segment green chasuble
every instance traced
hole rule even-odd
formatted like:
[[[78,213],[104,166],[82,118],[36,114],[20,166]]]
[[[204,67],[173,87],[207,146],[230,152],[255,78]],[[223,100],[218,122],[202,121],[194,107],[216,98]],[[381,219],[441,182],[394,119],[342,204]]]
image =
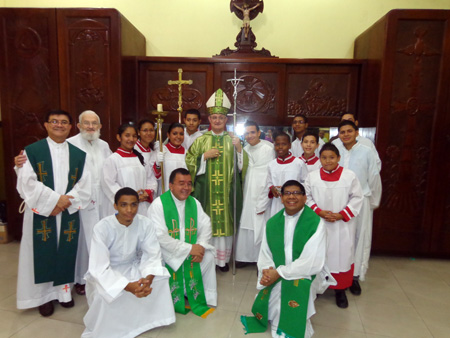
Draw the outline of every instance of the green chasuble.
[[[215,310],[208,307],[206,303],[206,298],[204,292],[203,281],[199,262],[192,262],[192,258],[190,255],[184,262],[176,272],[167,263],[166,266],[171,276],[169,281],[171,293],[175,311],[184,314],[188,313],[190,309],[186,306],[184,295],[186,291],[190,307],[195,314],[203,318],[205,318]],[[160,196],[163,207],[165,222],[171,237],[180,240],[180,231],[178,211],[171,193],[172,192],[168,191]],[[185,200],[185,243],[197,244],[197,205],[194,198],[190,196]]]
[[[45,217],[35,213],[33,215],[33,244],[35,284],[53,282],[54,286],[70,283],[74,281],[75,264],[78,244],[79,228],[79,215],[78,211],[72,214],[66,210],[61,213],[61,226],[59,240],[57,234],[56,216]],[[25,147],[28,159],[36,174],[39,181],[52,190],[54,189],[54,183],[52,161],[50,150],[47,140],[44,139]],[[66,189],[66,195],[82,177],[85,161],[86,153],[68,142],[69,152],[69,162],[68,185]]]
[[[234,187],[233,178],[233,149],[232,138],[226,131],[220,136],[215,136],[210,130],[202,136],[196,139],[189,149],[189,151],[186,156],[186,163],[191,175],[194,186],[193,196],[199,200],[204,210],[211,217],[212,231],[212,236],[216,237],[233,236],[233,200],[234,196],[233,191]],[[213,159],[208,159],[207,161],[205,174],[197,176],[198,171],[203,153],[213,148],[220,150],[220,157]],[[237,191],[236,195],[237,217],[237,223],[239,224],[240,216],[242,209],[242,188],[240,174],[238,174],[236,185]]]
[[[277,330],[277,334],[281,335],[282,333],[287,337],[292,337],[299,338],[304,337],[306,325],[308,304],[311,284],[315,276],[312,276],[311,280],[307,279],[293,280],[285,280],[280,277],[275,283],[261,290],[256,298],[252,308],[252,312],[256,317],[241,316],[241,320],[247,333],[265,332],[268,324],[268,315],[270,294],[273,288],[277,283],[281,282],[280,318]],[[293,261],[299,258],[307,241],[315,234],[321,218],[306,205],[298,220],[294,231],[292,259]],[[284,228],[285,224],[284,209],[283,209],[268,220],[266,227],[266,236],[268,245],[273,257],[276,268],[281,265],[285,265],[284,236]]]

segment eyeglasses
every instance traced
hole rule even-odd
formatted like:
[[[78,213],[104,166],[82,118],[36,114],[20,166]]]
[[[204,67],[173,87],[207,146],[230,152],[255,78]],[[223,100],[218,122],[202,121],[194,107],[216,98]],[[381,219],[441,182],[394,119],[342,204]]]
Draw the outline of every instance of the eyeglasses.
[[[61,125],[66,126],[70,124],[70,122],[66,120],[61,120],[61,121],[53,119],[53,120],[48,121],[48,123],[55,125]]]
[[[296,120],[298,121],[294,121],[293,124],[306,124],[306,122],[302,120]]]
[[[285,196],[290,196],[292,195],[297,196],[304,195],[304,193],[300,191],[286,191],[282,193]]]
[[[95,121],[94,122],[84,121],[82,123],[83,126],[87,127],[91,126],[96,127],[100,124],[99,123]]]

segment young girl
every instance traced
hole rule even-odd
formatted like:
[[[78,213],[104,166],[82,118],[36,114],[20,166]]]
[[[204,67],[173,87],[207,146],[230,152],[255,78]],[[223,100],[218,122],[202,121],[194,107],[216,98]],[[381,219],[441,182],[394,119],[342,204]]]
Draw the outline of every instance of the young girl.
[[[270,205],[270,218],[284,207],[281,201],[281,186],[289,180],[295,180],[303,183],[306,178],[307,172],[306,166],[300,159],[293,156],[289,150],[291,146],[290,138],[286,133],[282,132],[275,135],[274,144],[275,150],[277,157],[268,163],[267,188],[268,197],[257,204],[257,210],[266,210]]]
[[[168,143],[163,147],[163,152],[158,152],[157,159],[157,167],[162,161],[164,172],[164,188],[166,192],[169,188],[169,178],[172,171],[178,168],[183,168],[187,169],[186,163],[185,161],[186,153],[185,149],[182,145],[184,138],[184,127],[179,123],[172,123],[169,127],[167,134],[168,139]],[[159,174],[159,168],[156,174]]]
[[[309,172],[319,169],[321,165],[319,158],[315,153],[319,145],[319,138],[317,134],[310,132],[306,132],[302,138],[301,145],[303,150],[303,154],[299,157],[305,164]]]
[[[362,206],[363,196],[360,184],[355,174],[351,171],[339,166],[340,153],[334,144],[326,143],[320,151],[320,160],[322,168],[309,173],[305,183],[307,203],[318,215],[324,219],[327,230],[328,243],[327,256],[327,264],[338,284],[329,288],[335,289],[336,303],[339,308],[348,308],[348,301],[344,290],[352,285],[354,264],[355,220]]]
[[[150,166],[146,165],[143,157],[139,152],[134,149],[137,141],[138,131],[135,125],[130,123],[125,123],[120,126],[116,137],[120,144],[119,148],[110,156],[104,162],[101,181],[102,188],[109,202],[104,207],[105,211],[104,215],[113,215],[115,212],[113,207],[115,194],[120,188],[129,187],[137,191],[139,195],[139,201],[140,203],[138,213],[143,215],[147,215],[148,204],[152,202],[157,187],[157,183]]]
[[[141,153],[144,158],[144,162],[152,166],[156,161],[156,153],[154,150],[154,143],[156,132],[155,133],[154,123],[148,119],[144,119],[139,122],[137,126],[138,132],[138,139],[134,148],[136,150]]]

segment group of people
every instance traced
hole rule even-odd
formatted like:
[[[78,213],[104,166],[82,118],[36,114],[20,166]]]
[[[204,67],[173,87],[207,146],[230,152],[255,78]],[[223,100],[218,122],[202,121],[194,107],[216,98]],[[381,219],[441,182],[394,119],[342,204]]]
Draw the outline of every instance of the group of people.
[[[205,319],[217,305],[216,267],[223,272],[228,271],[231,252],[235,254],[238,268],[257,262],[259,292],[252,310],[254,317],[243,316],[241,320],[247,332],[264,332],[270,322],[273,336],[307,337],[314,334],[309,319],[314,313],[314,298],[328,287],[335,289],[336,304],[343,308],[348,306],[345,290],[361,294],[360,280],[364,280],[370,253],[373,209],[378,206],[381,194],[380,161],[372,142],[358,135],[357,122],[352,114],[343,114],[339,129],[339,138],[325,145],[317,134],[308,131],[307,116],[298,115],[293,119],[294,141],[284,132],[273,135],[273,143],[260,139],[261,132],[257,123],[248,120],[245,125],[245,148],[239,138],[226,130],[227,114],[231,105],[225,93],[219,88],[206,103],[210,129],[204,133],[198,130],[201,120],[198,110],[186,110],[183,125],[174,122],[168,129],[166,145],[155,144],[155,128],[151,119],[120,125],[117,135],[119,147],[113,154],[107,143],[100,139],[101,119],[92,111],[85,111],[79,117],[79,134],[67,139],[73,123],[70,114],[62,110],[48,112],[44,124],[49,137],[28,146],[16,158],[17,188],[26,205],[19,261],[17,304],[18,309],[37,307],[42,316],[51,316],[56,301],[63,307],[74,307],[71,291],[87,296],[89,309],[84,319],[86,327],[82,337],[133,337],[152,328],[173,323],[176,312],[186,314],[189,310]],[[234,217],[238,220],[237,244],[233,249]]]

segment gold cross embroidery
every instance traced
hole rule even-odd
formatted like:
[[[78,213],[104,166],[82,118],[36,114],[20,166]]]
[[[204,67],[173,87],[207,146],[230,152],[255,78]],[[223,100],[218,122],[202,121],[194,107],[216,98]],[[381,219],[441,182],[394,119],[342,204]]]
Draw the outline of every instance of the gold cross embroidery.
[[[177,234],[179,234],[180,230],[178,227],[177,222],[177,221],[173,219],[172,222],[173,230],[169,230],[169,234],[172,238],[176,238]]]
[[[211,179],[213,180],[211,181],[215,183],[215,185],[219,185],[224,181],[223,176],[224,176],[222,173],[221,175],[219,170],[215,170],[213,175],[211,176],[215,179]]]
[[[185,229],[187,230],[185,231],[189,233],[189,241],[191,244],[191,235],[196,234],[197,228],[195,226],[195,222],[193,218],[190,218],[190,225],[189,229]]]
[[[43,220],[42,222],[41,220],[42,228],[37,230],[37,234],[40,235],[42,235],[42,241],[46,242],[49,237],[49,235],[52,231],[52,230],[47,228],[47,220]]]
[[[75,184],[77,179],[78,169],[79,168],[75,168],[75,174],[71,176],[72,181],[73,179],[72,188],[73,188]]]
[[[69,228],[68,230],[64,230],[64,234],[67,235],[68,235],[67,240],[70,243],[73,238],[73,237],[76,233],[76,229],[73,228],[75,221],[70,221],[69,224]]]
[[[223,232],[221,228],[218,228],[217,230],[213,235],[217,237],[220,237],[225,236],[225,232]]]
[[[223,209],[224,204],[219,200],[215,200],[214,204],[211,205],[212,209],[213,212],[217,215],[221,215],[221,212],[224,211],[224,207]]]
[[[48,175],[46,171],[44,171],[44,161],[37,163],[38,167],[38,171],[39,181],[43,183]]]

